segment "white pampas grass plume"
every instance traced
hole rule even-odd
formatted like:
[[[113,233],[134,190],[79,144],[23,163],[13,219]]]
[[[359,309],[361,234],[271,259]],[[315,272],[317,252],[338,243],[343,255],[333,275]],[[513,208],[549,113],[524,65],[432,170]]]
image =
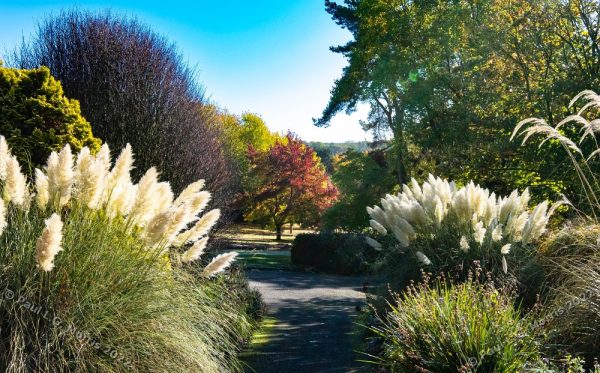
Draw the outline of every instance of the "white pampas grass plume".
[[[205,209],[209,202],[211,198],[211,194],[206,191],[202,191],[204,192],[199,192],[190,197],[185,204],[189,205],[191,214],[195,217],[201,213]],[[174,204],[177,206],[177,200]]]
[[[6,161],[6,178],[3,193],[3,197],[6,203],[12,203],[21,208],[26,202],[26,195],[28,192],[26,177],[21,173],[21,169],[18,161],[16,157],[12,156]]]
[[[182,191],[173,204],[177,206],[187,202],[191,198],[197,194],[203,188],[205,184],[205,180],[201,179],[189,185]]]
[[[237,252],[229,252],[231,253],[226,253],[218,255],[205,267],[201,275],[203,277],[211,277],[221,272],[230,266],[233,262],[238,254]]]
[[[129,144],[127,144],[125,148],[122,150],[113,167],[108,174],[108,179],[106,189],[103,197],[106,202],[113,205],[110,209],[111,214],[115,214],[115,204],[114,200],[121,199],[121,205],[123,201],[125,201],[132,185],[130,173],[133,167],[133,153]],[[102,148],[97,158],[102,166],[105,171],[110,165],[110,155],[108,151],[108,147]]]
[[[188,230],[181,233],[176,237],[172,246],[179,247],[188,242],[193,242],[203,236],[207,234],[210,230],[216,223],[220,217],[220,209],[214,209],[205,214],[202,218],[198,220],[194,226]]]
[[[110,172],[110,180],[109,187],[113,188],[117,187],[120,183],[130,181],[130,173],[133,167],[134,158],[133,157],[133,153],[130,144],[127,144],[125,148],[121,152],[115,163],[114,167]],[[104,154],[101,149],[101,154],[99,155],[99,159],[103,159],[102,163],[106,166],[105,153]]]
[[[428,257],[420,251],[417,251],[415,254],[420,263],[427,266],[428,265],[432,264],[432,263]]]
[[[503,236],[502,227],[501,225],[497,225],[492,231],[492,236],[491,234],[492,240],[492,241],[496,242],[502,240]]]
[[[408,236],[401,229],[396,226],[392,226],[392,232],[399,243],[400,243],[401,247],[408,247],[410,242]]]
[[[370,225],[374,230],[383,235],[387,235],[387,231],[385,227],[374,219],[371,219],[370,221]]]
[[[112,191],[110,199],[107,204],[106,207],[109,216],[114,217],[118,215],[121,216],[125,216],[129,214],[132,208],[137,192],[138,186],[131,183],[131,181],[125,181]]]
[[[58,252],[62,251],[61,243],[62,239],[62,232],[63,224],[59,216],[55,212],[51,217],[45,220],[45,227],[41,235],[36,242],[36,259],[39,267],[44,271],[48,272],[52,270],[54,266],[54,259]]]
[[[460,249],[464,252],[468,252],[470,248],[467,238],[464,236],[462,236],[460,240],[459,246],[460,244]]]
[[[7,211],[6,212],[6,207],[3,201],[0,198],[0,237],[7,225],[7,219],[6,215]]]
[[[502,256],[502,270],[506,275],[508,271],[508,266],[505,256]]]
[[[510,253],[511,245],[510,243],[503,245],[501,249],[501,254],[504,255],[508,255]]]
[[[5,136],[0,136],[0,181],[4,181],[6,179],[7,173],[7,169],[6,171],[7,164],[6,164],[11,155],[9,147],[4,137]]]
[[[155,209],[155,213],[161,213],[167,210],[172,207],[173,201],[174,196],[170,184],[167,182],[159,182],[156,186],[154,193],[154,198],[156,207]]]
[[[92,156],[88,148],[84,146],[81,150],[77,158],[75,168],[74,195],[74,199],[86,206],[93,209],[99,207],[104,192],[105,184],[107,177],[104,161],[100,161]]]
[[[486,233],[487,232],[485,228],[483,228],[483,222],[479,221],[476,225],[474,230],[474,234],[473,237],[475,241],[481,245],[483,243]]]
[[[73,162],[73,158],[70,147],[68,143],[61,151],[59,154],[52,152],[49,157],[46,166],[49,185],[49,194],[51,203],[53,203],[55,207],[61,207],[67,204],[71,198],[72,186],[74,179]]]
[[[377,251],[381,251],[382,249],[382,244],[370,237],[366,236],[365,238],[365,242],[370,246]]]
[[[209,237],[205,237],[193,243],[192,247],[187,250],[181,257],[181,262],[188,263],[199,259],[207,245]]]
[[[160,243],[164,238],[166,234],[169,224],[173,217],[173,211],[165,211],[167,212],[160,213],[154,216],[148,223],[145,227],[143,237],[144,243],[148,246],[152,247]]]
[[[111,161],[110,150],[108,144],[104,143],[106,144],[103,144],[100,150],[96,155],[96,159],[101,165],[104,173],[107,174],[110,170],[111,165]]]
[[[46,207],[48,203],[50,198],[49,191],[49,183],[48,178],[40,169],[36,168],[34,172],[35,174],[35,185],[36,195],[35,197],[37,206],[43,211]]]
[[[163,243],[165,247],[168,247],[175,236],[179,232],[190,222],[190,216],[189,207],[185,205],[178,208],[172,208],[164,212],[156,214],[149,222],[145,228],[144,237],[145,243],[150,246],[154,246],[160,243]]]
[[[137,190],[134,203],[131,212],[131,219],[139,225],[143,226],[147,221],[151,219],[155,212],[157,207],[155,198],[156,196],[156,191],[158,187],[158,173],[154,167],[152,167],[144,174],[137,186]]]

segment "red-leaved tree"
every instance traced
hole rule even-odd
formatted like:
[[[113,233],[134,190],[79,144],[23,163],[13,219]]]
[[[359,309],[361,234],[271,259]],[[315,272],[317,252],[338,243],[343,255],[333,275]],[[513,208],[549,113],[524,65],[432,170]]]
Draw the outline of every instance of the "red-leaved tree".
[[[254,186],[248,194],[248,209],[245,215],[246,220],[269,222],[276,228],[277,240],[281,239],[283,225],[289,223],[301,223],[305,225],[316,225],[319,221],[322,213],[327,209],[337,200],[338,190],[332,183],[319,159],[314,151],[293,134],[289,134],[283,139],[278,141],[266,152],[259,152],[249,147],[249,157],[251,166],[250,177]]]

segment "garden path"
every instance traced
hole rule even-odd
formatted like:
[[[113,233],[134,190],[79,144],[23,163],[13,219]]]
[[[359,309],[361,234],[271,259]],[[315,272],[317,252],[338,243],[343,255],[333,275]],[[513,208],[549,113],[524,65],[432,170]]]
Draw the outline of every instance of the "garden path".
[[[345,277],[304,272],[265,270],[249,270],[247,274],[251,285],[260,291],[268,308],[267,317],[273,321],[271,326],[265,331],[264,342],[254,343],[246,354],[247,372],[268,373],[293,373],[297,372],[308,373],[359,372],[365,371],[356,360],[366,358],[355,351],[354,338],[352,334],[353,320],[358,315],[357,306],[362,307],[365,302],[365,295],[361,292],[364,280],[359,277]]]

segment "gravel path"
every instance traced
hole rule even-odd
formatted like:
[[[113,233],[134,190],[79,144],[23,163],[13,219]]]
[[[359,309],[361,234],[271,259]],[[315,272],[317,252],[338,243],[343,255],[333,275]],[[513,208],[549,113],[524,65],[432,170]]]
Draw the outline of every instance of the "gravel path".
[[[268,309],[268,316],[274,317],[277,321],[268,343],[254,348],[247,359],[249,366],[248,372],[266,373],[273,372],[281,373],[360,372],[367,371],[360,368],[362,364],[355,361],[362,356],[353,351],[352,338],[353,318],[358,315],[356,307],[364,304],[364,294],[360,291],[364,280],[359,277],[343,277],[302,272],[282,271],[256,271],[247,271],[251,287],[255,287],[261,292]]]

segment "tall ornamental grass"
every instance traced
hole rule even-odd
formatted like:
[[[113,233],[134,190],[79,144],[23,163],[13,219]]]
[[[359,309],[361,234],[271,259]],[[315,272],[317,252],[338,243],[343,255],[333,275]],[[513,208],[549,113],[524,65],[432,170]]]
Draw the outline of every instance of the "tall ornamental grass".
[[[579,179],[583,196],[581,205],[574,207],[580,218],[553,235],[540,248],[539,256],[547,275],[548,291],[544,316],[538,321],[538,325],[545,330],[548,336],[547,348],[556,356],[567,353],[584,358],[583,362],[586,368],[591,369],[595,359],[600,359],[600,255],[599,242],[600,184],[594,167],[600,152],[597,134],[600,130],[600,119],[594,117],[600,107],[600,96],[590,90],[582,92],[571,100],[569,107],[581,106],[574,114],[570,115],[555,125],[551,125],[542,119],[530,118],[518,123],[511,138],[522,137],[522,146],[535,137],[542,137],[539,147],[549,143],[560,144]],[[578,139],[572,139],[573,135],[577,135]]]
[[[491,283],[486,284],[473,279],[461,283],[452,285],[442,280],[430,284],[426,282],[408,287],[406,291],[393,297],[390,310],[375,331],[384,341],[382,354],[378,362],[393,372],[429,372],[443,373],[468,372],[494,373],[524,372],[529,365],[536,364],[539,359],[538,346],[533,336],[532,317],[522,317],[519,310],[514,307],[514,299],[507,293],[496,289]]]
[[[201,257],[208,241],[208,233],[219,217],[219,210],[212,210],[202,215],[211,194],[202,190],[203,180],[193,183],[175,198],[168,183],[159,182],[157,170],[150,168],[136,185],[130,178],[133,161],[132,149],[127,145],[113,165],[106,145],[94,156],[84,147],[75,158],[67,145],[60,153],[53,152],[43,170],[36,169],[33,181],[26,178],[4,139],[0,137],[0,351],[0,371],[9,372],[219,372],[240,370],[234,358],[236,336],[243,321],[235,303],[216,296],[229,290],[221,282],[209,280],[230,265],[236,253],[217,256],[202,269],[193,263]]]
[[[453,271],[458,268],[468,269],[473,261],[477,260],[486,270],[508,273],[509,269],[520,266],[531,250],[531,246],[545,231],[550,217],[559,204],[550,206],[547,200],[532,208],[529,207],[530,196],[527,189],[521,194],[516,190],[506,197],[498,196],[472,182],[461,188],[457,187],[455,183],[429,175],[428,180],[421,185],[413,178],[409,185],[403,185],[401,192],[396,195],[388,195],[381,200],[381,206],[368,207],[371,227],[382,236],[392,234],[397,244],[385,248],[393,255],[399,253],[410,253],[424,266],[431,270],[444,271]],[[377,240],[367,239],[368,243],[381,250],[382,246]]]

